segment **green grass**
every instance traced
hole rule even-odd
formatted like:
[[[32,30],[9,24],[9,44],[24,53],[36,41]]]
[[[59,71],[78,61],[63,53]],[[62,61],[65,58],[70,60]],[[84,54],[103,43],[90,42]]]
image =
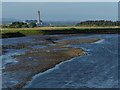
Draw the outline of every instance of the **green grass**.
[[[42,29],[44,30],[40,29],[32,28],[32,30],[28,29],[29,30],[25,29],[26,30],[18,29],[6,29],[2,30],[3,38],[5,34],[8,33],[17,33],[18,32],[25,35],[45,35],[60,34],[105,34],[108,33],[106,34],[110,33],[114,34],[115,33],[119,33],[120,29],[120,28],[105,27],[97,28],[96,27],[90,28],[83,28],[85,27],[81,28],[77,27],[78,28],[74,28],[70,27],[72,28],[69,27],[65,28],[61,28],[51,29],[50,27],[50,30],[48,26],[47,29]]]

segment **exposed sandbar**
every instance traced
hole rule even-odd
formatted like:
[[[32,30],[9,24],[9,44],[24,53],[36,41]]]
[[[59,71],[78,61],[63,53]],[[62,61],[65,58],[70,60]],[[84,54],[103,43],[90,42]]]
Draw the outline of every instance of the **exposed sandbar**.
[[[10,74],[12,74],[11,76],[15,78],[15,79],[19,81],[20,82],[16,85],[12,86],[9,87],[16,88],[21,88],[26,85],[27,82],[30,81],[33,76],[37,74],[45,71],[53,67],[57,64],[59,64],[59,63],[70,59],[78,56],[86,55],[87,54],[83,53],[84,50],[80,48],[67,47],[63,47],[61,46],[66,45],[74,43],[74,44],[77,43],[90,43],[100,40],[98,39],[93,38],[89,39],[79,39],[63,41],[59,41],[55,42],[54,40],[58,40],[61,38],[51,37],[45,37],[43,38],[42,36],[42,40],[46,42],[43,44],[47,45],[49,43],[53,43],[57,45],[53,46],[48,45],[47,47],[41,48],[35,48],[37,49],[30,48],[26,48],[27,52],[26,54],[20,55],[14,55],[13,57],[17,59],[18,61],[19,62],[13,65],[7,66],[4,70],[3,68],[3,72],[13,72]],[[37,38],[36,40],[41,39]],[[36,44],[40,44],[42,43],[38,43]],[[26,46],[25,44],[24,49]],[[16,46],[17,48],[19,47],[17,46]],[[22,76],[21,74],[22,72]],[[65,38],[65,35],[64,36]],[[15,46],[14,47],[15,49]]]

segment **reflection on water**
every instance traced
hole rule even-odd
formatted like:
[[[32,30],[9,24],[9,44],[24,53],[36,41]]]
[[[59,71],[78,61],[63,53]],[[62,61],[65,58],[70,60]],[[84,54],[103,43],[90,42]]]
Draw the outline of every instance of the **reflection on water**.
[[[60,41],[64,41],[77,39],[85,39],[90,38],[88,39],[93,38],[100,38],[104,37],[102,34],[102,37],[99,33],[98,35],[96,34],[92,35],[79,36],[69,37],[58,40],[56,40],[56,42]]]
[[[30,48],[34,49],[39,48],[43,48],[48,46],[40,45],[33,45],[35,46],[30,46]]]
[[[2,69],[6,68],[5,67],[5,66],[10,65],[17,63],[17,60],[11,56],[18,55],[25,54],[25,50],[23,49],[6,49],[6,53],[5,54],[0,56],[1,59],[2,57],[2,67],[0,67]]]

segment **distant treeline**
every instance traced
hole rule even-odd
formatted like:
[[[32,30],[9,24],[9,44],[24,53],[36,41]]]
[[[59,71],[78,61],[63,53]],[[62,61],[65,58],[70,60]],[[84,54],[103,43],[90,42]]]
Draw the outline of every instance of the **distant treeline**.
[[[101,20],[97,20],[95,21],[87,21],[81,22],[75,25],[76,26],[88,26],[92,27],[90,26],[97,27],[104,27],[109,26],[107,27],[112,26],[120,26],[120,21],[109,21]],[[37,27],[36,23],[32,23],[28,24],[23,22],[12,22],[12,23],[8,25],[4,25],[0,26],[0,27],[5,28],[32,28]]]
[[[7,25],[2,25],[2,28],[33,28],[37,26],[36,23],[32,23],[28,24],[23,22],[12,22],[11,24]]]
[[[76,26],[104,26],[102,27],[107,26],[120,26],[120,21],[111,21],[99,20],[100,21],[97,20],[95,21],[86,21],[78,23]]]

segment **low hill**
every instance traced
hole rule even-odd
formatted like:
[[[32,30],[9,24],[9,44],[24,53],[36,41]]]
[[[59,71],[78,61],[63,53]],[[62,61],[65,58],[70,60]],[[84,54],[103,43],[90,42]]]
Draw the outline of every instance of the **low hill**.
[[[99,27],[103,26],[101,27],[112,26],[120,26],[120,21],[110,21],[101,20],[97,21],[86,21],[78,23],[76,26],[98,26],[96,27],[101,26]]]

